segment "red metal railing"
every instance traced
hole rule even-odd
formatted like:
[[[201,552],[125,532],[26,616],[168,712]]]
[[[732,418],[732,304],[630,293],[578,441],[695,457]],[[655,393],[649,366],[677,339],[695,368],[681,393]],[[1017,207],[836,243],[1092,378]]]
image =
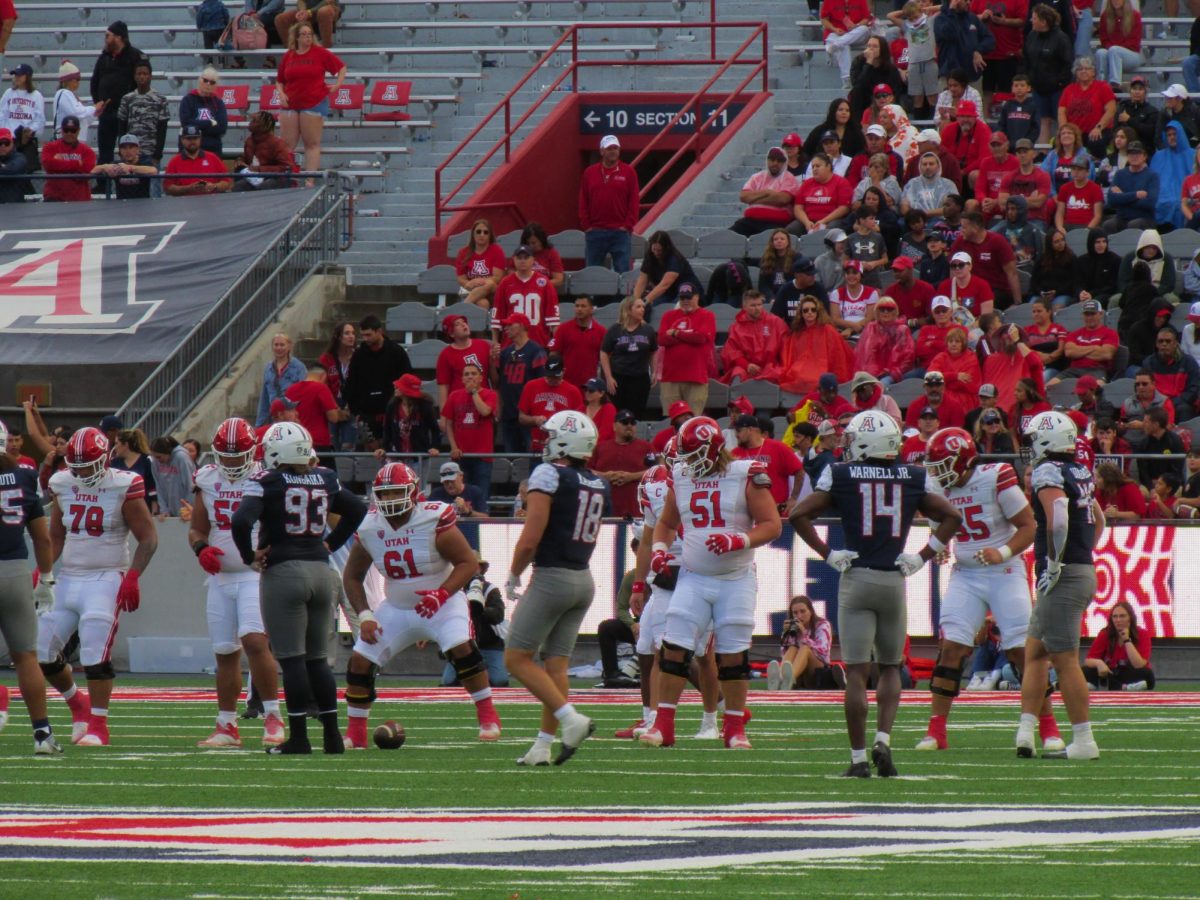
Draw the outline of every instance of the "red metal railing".
[[[478,204],[456,204],[456,200],[480,171],[502,152],[502,163],[511,159],[513,137],[569,77],[572,92],[579,92],[580,71],[590,68],[605,67],[719,66],[716,70],[638,156],[634,164],[643,160],[647,152],[662,141],[670,131],[690,110],[695,109],[696,130],[670,160],[669,166],[690,150],[704,133],[754,79],[761,78],[763,92],[768,90],[768,37],[766,24],[759,22],[687,22],[605,23],[578,23],[566,31],[455,148],[435,170],[435,226],[437,235],[442,235],[443,215],[477,208]],[[621,47],[608,44],[580,44],[583,32],[598,30],[652,30],[679,29],[708,29],[710,36],[710,54],[708,59],[641,60],[637,59],[581,59],[579,54],[591,51],[608,52],[620,51]],[[444,196],[442,188],[443,174],[465,151],[482,131],[502,115],[504,132],[457,183]],[[512,105],[518,93],[561,52],[566,53],[568,42],[572,60],[551,83],[541,88],[540,95],[516,122],[512,121]],[[733,91],[726,92],[729,96],[702,122],[703,98],[712,86],[735,66],[749,66],[749,72]],[[716,58],[716,35],[718,29],[750,29],[750,34],[726,60]],[[743,54],[759,41],[762,47],[758,57],[743,58]],[[661,171],[642,190],[641,196],[658,181]],[[711,1],[711,12],[715,17],[715,0]]]

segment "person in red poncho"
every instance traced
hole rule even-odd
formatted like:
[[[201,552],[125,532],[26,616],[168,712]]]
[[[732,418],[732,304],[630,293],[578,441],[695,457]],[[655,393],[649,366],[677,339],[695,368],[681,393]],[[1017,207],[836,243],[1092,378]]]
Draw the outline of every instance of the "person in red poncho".
[[[855,369],[866,371],[879,378],[885,384],[892,384],[901,380],[904,374],[912,369],[915,357],[915,347],[911,333],[906,325],[899,317],[899,306],[893,298],[885,296],[881,298],[875,306],[876,318],[864,327],[855,350]]]
[[[982,382],[980,365],[976,354],[967,350],[967,333],[961,326],[955,325],[948,332],[945,339],[946,349],[934,357],[927,369],[942,372],[946,382],[946,395],[956,402],[963,410],[969,410],[977,404],[978,390]]]
[[[997,350],[985,358],[982,368],[983,382],[995,385],[1000,402],[1010,422],[1015,422],[1016,384],[1022,378],[1032,378],[1039,395],[1044,395],[1045,389],[1043,366],[1037,353],[1033,352],[1025,342],[1019,328],[1012,324],[1006,329],[1001,329],[996,336]]]
[[[822,374],[831,373],[841,382],[847,380],[853,373],[853,354],[851,348],[833,325],[823,304],[812,295],[802,297],[799,310],[783,343],[782,354],[782,373],[779,382],[782,389],[791,393],[803,394],[815,389]]]
[[[788,326],[781,318],[765,310],[765,299],[758,290],[749,290],[742,297],[742,308],[730,328],[720,356],[723,373],[720,380],[728,385],[736,378],[742,381],[760,379],[777,383],[783,372],[780,364],[783,343],[788,333]]]

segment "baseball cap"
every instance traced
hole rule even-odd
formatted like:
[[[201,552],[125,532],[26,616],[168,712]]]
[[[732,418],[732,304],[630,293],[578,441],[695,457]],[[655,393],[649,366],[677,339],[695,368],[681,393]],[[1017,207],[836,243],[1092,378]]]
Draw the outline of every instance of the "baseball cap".
[[[892,95],[895,93],[889,84],[881,83],[875,86],[872,93],[876,96],[884,95],[885,94]]]
[[[951,259],[951,262],[964,262],[968,264],[972,264],[972,259],[970,255],[964,251],[959,251],[954,253]]]
[[[841,139],[835,130],[827,130],[821,134],[821,142],[823,143],[829,141],[840,141]]]
[[[738,429],[748,427],[761,428],[759,420],[756,416],[743,414],[737,417],[733,423],[733,428]]]
[[[983,383],[978,390],[978,396],[982,398],[993,398],[997,396],[997,389],[995,385],[991,383]]]
[[[962,116],[977,117],[978,111],[975,102],[968,100],[962,100],[958,105],[956,112],[956,116]]]
[[[876,305],[876,309],[885,308],[898,309],[898,305],[896,301],[889,296],[884,296],[877,301]]]
[[[1194,323],[1200,323],[1200,301],[1193,302],[1189,308],[1188,317],[1187,315],[1188,320]]]
[[[735,409],[741,414],[751,415],[755,413],[755,408],[753,404],[747,397],[743,395],[730,400],[727,408]]]
[[[937,370],[929,370],[924,376],[924,383],[929,384],[940,384],[945,382],[943,373]]]
[[[980,419],[983,424],[993,424],[1002,422],[1002,418],[999,412],[994,409],[989,409],[982,413]]]
[[[454,462],[447,462],[440,467],[439,474],[439,479],[443,481],[453,479],[462,474],[462,470],[458,463]]]
[[[836,375],[830,372],[826,372],[821,375],[818,380],[818,388],[823,391],[832,391],[838,389],[838,381]]]
[[[859,260],[853,259],[847,259],[843,264],[843,271],[854,271],[862,273],[863,269],[862,264]]]
[[[1027,138],[1020,138],[1015,144],[1015,150],[1024,150],[1026,149],[1031,150],[1035,148],[1033,142]]]
[[[834,435],[836,432],[836,424],[832,421],[828,419],[823,419],[817,427],[818,433],[818,437],[828,437]]]
[[[786,154],[782,147],[776,146],[772,146],[768,151],[766,155],[767,159],[786,160]]]
[[[592,378],[585,383],[584,390],[589,391],[598,391],[602,392],[606,391],[606,385],[604,381],[598,378]]]
[[[813,260],[808,257],[803,255],[798,255],[793,262],[793,273],[797,272],[806,273],[813,273],[815,270],[815,264]]]
[[[924,129],[918,132],[917,137],[918,143],[927,142],[941,145],[941,140],[939,132],[933,129]]]
[[[75,116],[67,116],[63,118],[60,128],[63,131],[73,130],[77,131],[81,128],[79,118]]]
[[[692,415],[692,409],[686,401],[681,400],[677,400],[668,408],[668,419],[673,420],[682,415]]]
[[[32,67],[28,64],[20,64],[9,71],[9,75],[27,75],[31,76],[33,73]]]
[[[533,256],[534,254],[531,248],[527,244],[522,244],[515,249],[513,255],[514,257],[524,255]]]
[[[847,235],[841,228],[834,228],[828,230],[825,234],[823,240],[825,244],[830,245],[847,240]]]
[[[1099,386],[1099,382],[1093,375],[1084,375],[1079,378],[1074,389],[1074,393],[1080,396],[1088,390],[1096,390]]]
[[[943,229],[938,228],[934,228],[929,230],[927,241],[932,240],[936,240],[945,243],[949,242]]]
[[[124,135],[119,138],[117,143],[118,147],[128,145],[140,145],[140,139],[135,135],[130,133]]]
[[[521,313],[513,313],[503,319],[500,323],[502,327],[507,327],[515,324],[519,324],[527,328],[532,327],[528,317]]]
[[[1189,95],[1187,90],[1184,85],[1176,83],[1170,86],[1161,92],[1161,95],[1166,98],[1188,99]]]
[[[918,418],[938,418],[938,413],[932,406],[925,406],[921,411]]]
[[[911,257],[905,256],[899,256],[892,262],[891,267],[894,271],[911,270],[915,268],[915,262]]]
[[[443,332],[449,334],[460,321],[470,324],[466,316],[456,314],[448,316],[442,321],[441,326]]]
[[[866,129],[865,134],[880,137],[886,137],[888,132],[880,125],[876,124],[872,124]]]
[[[289,398],[281,397],[272,402],[269,409],[269,414],[273,416],[287,410],[296,410],[297,404]],[[121,426],[112,426],[118,428]]]
[[[695,296],[696,292],[695,286],[689,282],[682,283],[677,290],[677,297],[688,297]]]
[[[1140,83],[1144,86],[1148,83],[1145,75],[1135,74],[1130,79],[1130,84],[1131,86],[1136,83]]]
[[[553,377],[562,377],[564,369],[562,360],[556,356],[547,360],[544,369],[545,375]]]
[[[625,409],[618,411],[614,419],[615,422],[624,423],[637,423],[638,420],[636,415],[632,411]]]
[[[0,128],[0,139],[5,140],[12,141],[14,138],[13,134],[10,129],[4,128]]]
[[[600,141],[600,149],[603,150],[611,146],[615,146],[620,147],[620,143],[619,138],[615,135],[610,134],[602,137]]]
[[[1081,303],[1081,311],[1084,313],[1097,313],[1102,311],[1101,304],[1096,299],[1091,299]]]
[[[803,141],[799,134],[795,133],[789,133],[782,139],[782,146],[786,147],[789,146],[803,146]]]
[[[1091,167],[1090,158],[1077,157],[1070,163],[1070,168],[1075,169],[1077,168],[1087,170]]]
[[[857,391],[861,387],[865,385],[874,385],[879,383],[877,378],[865,371],[857,371],[851,382],[851,392]]]
[[[953,304],[949,297],[942,295],[937,295],[931,301],[931,309],[946,308],[952,308]]]
[[[1139,141],[1132,141],[1127,146],[1126,154],[1138,153],[1145,154],[1146,150],[1145,146]]]
[[[110,415],[102,418],[99,424],[100,431],[122,430],[124,426],[120,418],[114,415]]]
[[[414,374],[408,373],[393,382],[393,387],[399,391],[402,395],[412,398],[420,397],[422,392],[422,384],[420,378]]]
[[[180,137],[183,138],[202,137],[201,131],[197,125],[185,125],[180,128]]]

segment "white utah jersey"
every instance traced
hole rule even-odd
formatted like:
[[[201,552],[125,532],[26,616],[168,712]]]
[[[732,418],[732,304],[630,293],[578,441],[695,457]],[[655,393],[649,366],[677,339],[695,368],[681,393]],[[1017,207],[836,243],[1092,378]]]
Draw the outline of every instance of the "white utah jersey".
[[[458,525],[454,506],[440,502],[418,502],[414,506],[407,522],[395,529],[377,509],[370,510],[357,530],[357,538],[370,555],[376,569],[384,576],[386,600],[394,606],[412,609],[420,599],[416,591],[440,588],[452,570],[452,564],[439,554],[436,545],[437,536]]]
[[[208,464],[197,470],[194,476],[194,487],[201,495],[210,523],[209,544],[221,550],[224,554],[220,559],[222,573],[245,573],[254,571],[242,562],[240,554],[232,539],[231,520],[241,503],[245,486],[259,468],[257,464],[241,479],[235,482],[228,479],[219,467],[214,464]],[[252,534],[252,543],[256,547],[259,527],[256,522]]]
[[[757,460],[734,460],[724,474],[693,478],[689,476],[682,465],[676,465],[672,474],[675,501],[683,527],[682,568],[696,574],[731,578],[745,574],[753,564],[753,549],[748,549],[717,555],[706,548],[706,539],[713,534],[731,532],[745,535],[755,525],[749,513],[746,495],[748,482],[752,479],[765,489],[769,488],[770,479],[764,464]]]
[[[983,463],[975,466],[968,480],[964,485],[945,490],[946,499],[962,514],[963,519],[955,541],[955,564],[965,567],[980,567],[974,555],[984,548],[999,548],[1009,542],[1016,530],[1009,520],[1029,504],[1015,472],[1009,463]]]
[[[127,570],[131,561],[128,543],[129,529],[122,513],[125,500],[144,500],[146,493],[142,477],[136,473],[109,468],[98,486],[89,488],[82,485],[69,470],[59,470],[49,479],[49,490],[54,501],[61,511],[66,534],[61,560],[63,572],[69,574],[87,574]]]
[[[670,472],[666,466],[660,464],[652,467],[643,474],[638,489],[638,502],[644,525],[653,531],[665,505],[670,484]],[[682,526],[677,530],[668,552],[678,560],[682,553],[683,548],[681,535],[683,530]]]

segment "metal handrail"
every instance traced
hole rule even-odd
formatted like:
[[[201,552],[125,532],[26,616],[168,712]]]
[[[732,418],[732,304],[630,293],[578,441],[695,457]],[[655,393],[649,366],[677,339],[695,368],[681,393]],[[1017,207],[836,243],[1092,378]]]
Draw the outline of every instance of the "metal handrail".
[[[116,413],[151,435],[169,434],[227,372],[230,365],[241,356],[247,346],[268,326],[293,293],[311,274],[338,254],[348,199],[336,180],[328,180],[290,220],[276,239],[251,262],[245,271],[162,363],[158,364]]]

